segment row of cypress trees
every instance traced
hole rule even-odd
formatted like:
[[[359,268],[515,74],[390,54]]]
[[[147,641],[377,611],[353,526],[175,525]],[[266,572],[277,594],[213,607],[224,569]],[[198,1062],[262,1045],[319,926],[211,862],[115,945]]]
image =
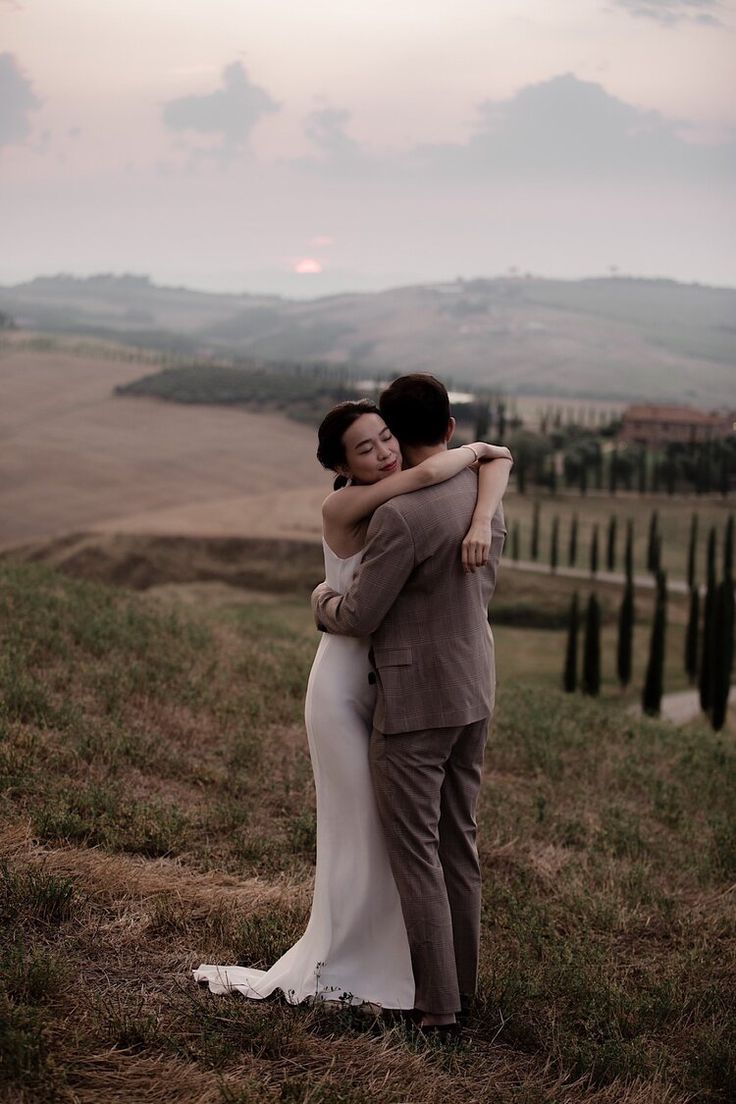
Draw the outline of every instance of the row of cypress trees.
[[[701,629],[700,592],[694,577],[690,592],[690,610],[685,642],[685,669],[692,683],[697,680],[701,707],[717,731],[725,724],[734,658],[735,609],[733,568],[734,550],[734,519],[730,516],[725,529],[722,578],[718,582],[716,566],[716,530],[713,526],[709,532],[707,558],[707,579]],[[656,593],[648,659],[642,695],[642,708],[645,713],[655,715],[660,712],[664,686],[667,615],[667,579],[657,560],[652,560],[656,581]],[[624,688],[631,683],[635,608],[632,564],[630,555],[626,562],[626,580],[619,610],[616,664],[619,683]],[[600,609],[596,594],[591,594],[586,608],[580,687],[585,694],[598,695],[600,688]],[[574,692],[578,685],[578,640],[580,616],[578,596],[575,592],[570,607],[563,684],[566,691]],[[652,546],[656,549],[660,543],[653,539]],[[656,524],[651,531],[656,536]]]
[[[600,605],[594,592],[590,594],[585,611],[581,673],[578,681],[580,616],[578,595],[575,591],[571,600],[563,677],[564,690],[571,693],[578,689],[578,682],[583,693],[593,696],[599,695],[601,683],[601,618]],[[667,591],[665,574],[661,571],[657,578],[657,587],[649,655],[642,694],[642,707],[645,713],[659,714],[663,694],[667,612]],[[629,578],[626,582],[619,612],[617,650],[617,675],[623,689],[630,684],[632,673],[633,630],[635,617],[633,581]]]
[[[618,517],[612,514],[606,527],[605,548],[605,569],[611,572],[616,570],[618,555]],[[549,561],[551,569],[555,571],[560,564],[561,554],[561,528],[559,515],[555,514],[552,520],[549,545]],[[578,516],[575,512],[571,517],[567,546],[567,567],[577,567],[579,547],[579,525]],[[540,553],[540,506],[537,501],[533,508],[529,548],[529,559],[535,562],[539,561]],[[599,569],[601,557],[601,537],[599,524],[595,523],[592,528],[589,552],[589,566],[591,574],[596,574]],[[519,561],[521,557],[521,540],[519,523],[515,520],[511,527],[510,542],[512,559]],[[634,533],[633,522],[630,518],[627,522],[624,551],[624,563],[633,562],[633,547]]]
[[[605,544],[599,523],[593,523],[590,535],[588,564],[591,575],[598,574],[602,558],[608,572],[616,572],[619,556],[619,521],[617,515],[611,514],[605,529]],[[649,517],[645,565],[647,571],[656,576],[662,568],[662,552],[663,540],[658,510],[654,509]],[[693,512],[690,525],[686,573],[689,588],[694,585],[697,567],[699,516]],[[553,572],[561,565],[562,535],[559,515],[555,514],[552,519],[549,541],[549,564]],[[539,562],[541,545],[541,508],[538,500],[533,506],[529,545],[529,559],[534,562]],[[573,513],[570,520],[566,553],[567,567],[577,567],[579,558],[579,522],[577,513]],[[623,551],[623,570],[628,577],[633,571],[635,523],[628,518],[625,528]],[[511,558],[518,561],[521,557],[521,532],[518,520],[511,525],[510,542]],[[726,526],[725,540],[733,540],[733,522],[730,518]]]

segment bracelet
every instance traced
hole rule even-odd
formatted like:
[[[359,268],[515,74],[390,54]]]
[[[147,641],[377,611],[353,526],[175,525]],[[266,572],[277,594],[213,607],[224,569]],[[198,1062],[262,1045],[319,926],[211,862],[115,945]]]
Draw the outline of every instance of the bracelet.
[[[478,454],[473,446],[469,444],[462,445],[462,447],[470,449],[473,454],[475,463],[479,462],[479,458]]]

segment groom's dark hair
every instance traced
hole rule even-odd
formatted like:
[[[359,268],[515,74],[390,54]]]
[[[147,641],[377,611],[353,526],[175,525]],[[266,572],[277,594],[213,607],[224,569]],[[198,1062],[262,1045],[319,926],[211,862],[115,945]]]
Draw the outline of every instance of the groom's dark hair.
[[[429,374],[416,373],[399,377],[380,395],[379,404],[383,418],[400,443],[411,446],[433,446],[441,443],[445,440],[450,420],[450,407],[448,393],[441,381]]]

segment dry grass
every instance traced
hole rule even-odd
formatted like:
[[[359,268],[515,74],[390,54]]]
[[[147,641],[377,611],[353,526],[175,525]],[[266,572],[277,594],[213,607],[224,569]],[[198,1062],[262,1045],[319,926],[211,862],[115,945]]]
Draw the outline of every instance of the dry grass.
[[[139,1102],[199,1104],[593,1104],[725,1104],[734,1096],[736,1036],[731,1001],[735,979],[736,759],[732,739],[694,725],[681,731],[539,688],[507,687],[500,695],[498,722],[489,745],[481,814],[484,928],[479,1001],[462,1046],[444,1048],[418,1043],[400,1025],[373,1020],[350,1008],[300,1008],[211,996],[193,986],[190,970],[201,961],[272,962],[303,930],[310,898],[314,830],[311,777],[299,715],[315,637],[293,599],[179,608],[170,592],[154,600],[64,578],[42,567],[4,565],[0,570],[0,812],[6,825],[0,837],[0,1099],[19,1104]]]
[[[319,541],[319,507],[331,481],[316,463],[314,430],[280,416],[219,407],[186,405],[112,396],[114,386],[134,380],[151,367],[135,361],[130,350],[83,342],[79,339],[44,338],[31,347],[23,335],[0,342],[5,401],[0,412],[0,548],[85,530],[113,534],[246,540],[258,537]],[[700,515],[702,551],[710,524],[722,525],[732,504],[716,498],[620,495],[614,499],[591,492],[585,499],[576,494],[543,497],[543,534],[539,558],[547,560],[550,517],[559,512],[562,521],[560,563],[566,563],[567,522],[574,510],[580,514],[579,562],[586,566],[590,529],[596,521],[603,530],[611,513],[618,514],[620,537],[627,517],[636,519],[637,563],[643,565],[648,517],[655,506],[662,517],[665,564],[675,577],[683,577],[690,515],[696,509]],[[527,556],[533,494],[507,496],[507,514],[522,524],[522,556]],[[518,403],[534,415],[542,400],[529,398]]]
[[[263,496],[306,489],[318,490],[315,517],[319,518],[319,502],[329,484],[314,456],[314,435],[311,429],[280,416],[215,407],[196,407],[113,396],[114,387],[136,378],[146,370],[128,349],[110,357],[104,348],[92,348],[92,355],[81,355],[78,340],[49,338],[33,349],[7,339],[0,344],[3,396],[0,426],[0,547],[51,537],[134,515],[138,530],[155,531],[160,512],[178,511],[174,530],[165,525],[158,531],[249,536],[264,512]],[[207,521],[214,503],[224,502],[225,527],[215,519],[215,529]],[[201,527],[197,515],[205,513]]]

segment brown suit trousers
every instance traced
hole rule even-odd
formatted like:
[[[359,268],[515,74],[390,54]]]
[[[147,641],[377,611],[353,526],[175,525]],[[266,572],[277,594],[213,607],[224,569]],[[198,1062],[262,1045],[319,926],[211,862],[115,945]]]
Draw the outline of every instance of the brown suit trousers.
[[[471,999],[476,991],[480,930],[481,877],[476,842],[476,810],[488,724],[486,719],[465,726],[429,730],[388,736],[374,729],[371,739],[370,758],[373,783],[407,930],[416,987],[415,1007],[426,1012],[451,1014]]]

